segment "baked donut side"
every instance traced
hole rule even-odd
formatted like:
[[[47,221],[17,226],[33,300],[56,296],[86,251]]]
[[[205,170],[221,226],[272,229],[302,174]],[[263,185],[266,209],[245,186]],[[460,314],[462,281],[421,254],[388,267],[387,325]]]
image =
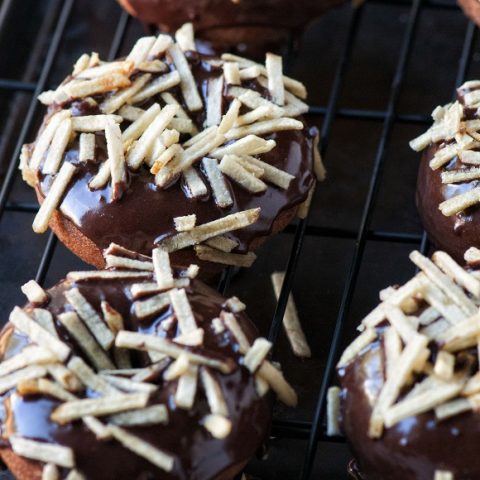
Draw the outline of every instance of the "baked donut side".
[[[480,192],[479,183],[480,175],[480,118],[477,113],[478,101],[480,97],[480,81],[468,81],[458,89],[458,98],[455,102],[435,109],[432,115],[434,122],[432,127],[426,132],[410,142],[410,147],[416,151],[424,151],[420,164],[417,180],[416,200],[419,213],[426,231],[435,245],[451,254],[458,262],[462,262],[464,252],[471,246],[480,246]]]
[[[327,11],[345,2],[345,0],[302,0],[292,8],[292,4],[287,0],[243,0],[239,2],[229,2],[214,0],[193,1],[187,0],[164,0],[160,2],[153,0],[119,0],[120,4],[131,14],[147,24],[157,25],[162,31],[173,32],[187,22],[192,22],[196,31],[200,46],[210,52],[229,51],[233,48],[240,52],[259,56],[266,51],[276,51],[288,41],[290,34],[298,35],[311,23]]]
[[[419,273],[404,285],[384,289],[380,295],[381,303],[363,319],[359,327],[361,333],[345,350],[337,366],[340,388],[334,387],[330,390],[329,428],[331,435],[344,431],[358,467],[350,467],[362,480],[388,479],[418,480],[477,478],[480,474],[480,464],[476,447],[480,438],[480,426],[477,409],[480,389],[477,344],[477,333],[480,329],[478,306],[480,302],[480,276],[478,270],[480,250],[472,248],[467,251],[468,268],[464,269],[442,250],[435,252],[431,260],[414,251],[409,257],[419,269]]]
[[[244,312],[246,306],[234,297],[226,299],[196,279],[199,266],[192,265],[186,270],[171,268],[167,253],[155,249],[152,259],[113,244],[105,253],[108,269],[96,272],[70,272],[63,281],[46,291],[32,281],[21,287],[30,301],[23,309],[16,307],[1,335],[0,387],[4,409],[2,416],[2,458],[19,480],[42,478],[43,469],[54,469],[62,478],[91,480],[109,478],[128,479],[145,478],[178,479],[182,478],[228,480],[238,473],[267,438],[271,416],[272,388],[289,405],[297,403],[296,394],[267,357],[271,344],[260,337]]]
[[[57,90],[43,93],[39,100],[50,106],[36,140],[22,149],[21,166],[25,181],[34,186],[42,206],[33,226],[35,231],[43,232],[50,223],[67,246],[90,263],[101,267],[101,251],[113,242],[146,255],[157,244],[175,255],[175,263],[186,265],[182,258],[184,250],[188,262],[192,248],[199,260],[247,267],[256,259],[253,251],[265,238],[281,230],[302,205],[303,212],[311,199],[316,176],[324,178],[325,173],[318,151],[318,130],[307,126],[301,116],[309,107],[299,98],[307,94],[301,83],[283,75],[280,57],[269,55],[266,67],[243,58],[226,54],[219,58],[202,55],[193,50],[193,32],[183,29],[177,44],[167,35],[140,38],[126,59],[102,63],[94,54],[81,56],[73,72]]]

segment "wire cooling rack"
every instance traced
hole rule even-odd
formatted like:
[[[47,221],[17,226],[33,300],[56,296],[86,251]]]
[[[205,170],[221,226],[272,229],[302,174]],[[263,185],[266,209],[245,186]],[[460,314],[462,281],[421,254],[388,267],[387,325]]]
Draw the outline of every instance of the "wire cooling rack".
[[[314,102],[307,117],[321,128],[321,152],[330,171],[330,179],[318,188],[309,219],[298,221],[268,243],[260,252],[254,268],[236,275],[228,268],[220,281],[219,291],[246,296],[251,316],[275,346],[275,355],[281,359],[287,374],[300,393],[300,406],[295,412],[276,406],[270,453],[263,461],[253,460],[246,470],[256,478],[269,479],[346,478],[346,465],[349,455],[343,438],[326,438],[324,431],[325,401],[328,387],[334,382],[334,367],[341,349],[352,336],[355,324],[375,305],[378,288],[407,279],[413,270],[406,260],[407,252],[416,247],[427,253],[429,245],[416,216],[413,199],[417,157],[405,148],[406,140],[413,137],[430,124],[429,113],[437,103],[446,103],[453,89],[478,68],[476,28],[464,19],[453,0],[369,0],[360,8],[345,7],[327,15],[304,38],[299,50],[288,52],[284,61],[293,74],[306,82]],[[0,193],[1,309],[4,320],[13,305],[22,301],[18,294],[19,286],[31,277],[50,286],[79,263],[50,233],[45,237],[35,236],[29,226],[38,207],[31,193],[21,182],[17,169],[20,147],[27,141],[32,141],[43,110],[36,98],[38,94],[61,80],[79,53],[88,47],[101,49],[102,57],[112,59],[128,50],[142,31],[141,26],[111,1],[55,0],[17,2],[5,0],[0,4],[0,54],[12,62],[0,74],[0,177],[2,184]],[[291,355],[282,332],[282,320],[288,297],[292,289],[313,353],[312,360],[300,361]],[[268,273],[280,269],[287,272],[278,302],[273,302]]]

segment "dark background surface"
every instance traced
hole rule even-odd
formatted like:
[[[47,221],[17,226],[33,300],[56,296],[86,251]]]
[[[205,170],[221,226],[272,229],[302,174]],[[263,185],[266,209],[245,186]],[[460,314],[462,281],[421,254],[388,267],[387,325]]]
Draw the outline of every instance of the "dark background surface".
[[[263,479],[293,479],[299,476],[308,440],[308,424],[312,419],[332,336],[355,247],[355,238],[359,228],[383,126],[382,112],[386,111],[412,2],[411,1],[368,1],[363,7],[338,103],[340,114],[334,119],[325,160],[329,179],[318,187],[293,288],[297,308],[313,352],[313,358],[304,362],[291,355],[282,332],[276,351],[289,378],[299,393],[301,405],[295,410],[277,407],[276,418],[306,422],[304,433],[273,439],[268,458],[262,462],[252,461],[247,471]],[[342,347],[353,337],[355,325],[378,302],[378,289],[407,280],[414,270],[407,257],[409,250],[419,247],[422,228],[415,208],[414,195],[418,155],[408,149],[408,141],[426,129],[422,124],[395,121],[386,147],[384,169],[370,227],[372,231],[412,234],[412,243],[367,240],[342,340]],[[459,9],[434,7],[426,0],[420,13],[409,60],[396,111],[399,116],[415,114],[428,115],[438,103],[448,103],[452,95],[467,24]],[[2,4],[13,3],[4,19],[0,16],[0,78],[33,82],[38,80],[52,36],[62,0],[19,0]],[[12,307],[25,301],[18,287],[36,274],[48,236],[35,235],[30,227],[35,213],[15,210],[14,204],[35,202],[34,195],[17,174],[0,227],[0,322],[5,322]],[[327,105],[352,13],[350,6],[346,5],[325,15],[306,32],[290,72],[308,85],[310,103],[323,107]],[[86,51],[98,51],[103,59],[107,57],[121,11],[113,0],[76,0],[47,85],[54,85],[61,81],[79,55]],[[293,226],[270,241],[259,253],[259,258],[250,270],[241,272],[232,279],[228,293],[237,295],[248,304],[248,312],[263,334],[267,333],[275,308],[275,301],[269,278],[271,272],[285,269],[294,236]],[[0,177],[2,181],[32,96],[31,92],[19,93],[0,87]],[[312,479],[346,479],[346,465],[350,457],[345,444],[319,442]],[[49,287],[69,271],[86,267],[61,245],[57,245],[44,283]],[[121,52],[126,53],[145,30],[135,19],[128,24]],[[467,77],[477,78],[480,71],[480,51],[476,40]],[[377,119],[346,118],[345,108],[378,112]],[[27,140],[32,141],[44,108],[40,105]],[[324,117],[316,114],[310,120],[321,128]],[[432,2],[448,7],[454,1]]]

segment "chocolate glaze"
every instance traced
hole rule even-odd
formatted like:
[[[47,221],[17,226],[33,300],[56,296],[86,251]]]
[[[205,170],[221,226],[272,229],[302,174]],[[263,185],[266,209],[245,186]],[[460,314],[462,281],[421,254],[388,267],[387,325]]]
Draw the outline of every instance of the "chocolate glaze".
[[[450,470],[456,480],[463,480],[480,478],[480,457],[478,453],[478,445],[480,441],[480,418],[477,413],[469,412],[438,422],[432,412],[422,414],[407,418],[390,428],[385,429],[381,439],[371,439],[367,433],[373,403],[384,382],[384,362],[381,342],[377,340],[370,345],[346,367],[338,370],[338,375],[342,389],[341,396],[343,429],[351,449],[358,463],[357,476],[361,470],[360,480],[433,480],[435,470]]]
[[[114,441],[97,441],[92,433],[79,421],[62,426],[49,421],[49,415],[59,402],[51,398],[42,396],[21,397],[12,390],[3,396],[1,417],[3,444],[9,435],[16,433],[24,437],[53,442],[73,447],[78,469],[88,479],[119,479],[131,480],[164,479],[190,479],[204,480],[214,478],[228,467],[248,460],[265,440],[271,418],[271,395],[259,399],[256,391],[253,377],[244,366],[238,366],[231,374],[225,375],[212,371],[218,380],[226,399],[233,432],[223,440],[214,439],[200,424],[200,420],[209,410],[200,382],[194,407],[189,411],[176,408],[173,400],[177,382],[164,383],[160,378],[152,381],[162,386],[149,403],[166,403],[169,409],[169,421],[167,425],[128,427],[129,431],[175,457],[174,470],[170,473],[164,472]],[[139,279],[130,281],[120,280],[99,280],[74,283],[64,280],[48,291],[52,299],[46,307],[55,315],[72,308],[66,304],[63,292],[76,285],[96,310],[100,312],[100,301],[106,300],[123,315],[127,329],[172,337],[176,332],[171,329],[166,331],[160,328],[161,323],[171,315],[172,311],[168,309],[146,321],[135,318],[128,288]],[[222,311],[223,298],[199,281],[193,281],[186,290],[198,325],[205,330],[204,346],[200,347],[189,347],[194,351],[201,351],[210,356],[232,359],[237,363],[239,358],[238,346],[230,333],[215,334],[209,322]],[[0,346],[3,359],[13,356],[28,342],[27,338],[16,332],[7,323],[0,340]],[[258,334],[244,313],[240,313],[235,315],[251,342]],[[88,361],[60,324],[56,321],[56,327],[63,340],[73,347],[74,353]],[[135,368],[149,364],[144,353],[131,357]],[[25,310],[30,311],[33,306],[27,305]],[[94,396],[94,392],[87,392],[87,396]]]
[[[260,218],[254,225],[228,234],[239,242],[236,252],[247,252],[251,241],[270,234],[276,218],[284,211],[296,206],[305,199],[314,182],[312,170],[313,158],[313,139],[318,129],[305,126],[304,130],[276,132],[267,137],[275,140],[277,145],[273,150],[261,156],[262,160],[295,175],[287,191],[269,184],[265,193],[253,194],[226,178],[234,203],[230,208],[219,209],[210,193],[206,198],[198,199],[187,198],[180,179],[164,190],[154,185],[154,177],[145,166],[137,172],[129,172],[127,185],[122,198],[115,202],[111,201],[111,184],[92,192],[88,187],[88,182],[98,169],[94,162],[79,165],[79,170],[68,188],[61,205],[60,211],[73,222],[82,233],[102,249],[114,242],[133,250],[149,254],[155,242],[175,233],[173,217],[196,213],[198,225],[242,210],[257,207],[261,208]],[[206,62],[209,58],[192,52],[188,55],[196,81],[205,104],[207,79],[219,74],[217,69]],[[62,106],[72,108],[73,115],[97,114],[84,101]],[[107,157],[103,132],[97,134],[96,163]],[[46,195],[52,180],[51,176],[39,176],[37,190],[42,198]],[[76,142],[67,153],[68,161],[78,163],[78,146]],[[258,91],[265,96],[269,93],[255,81],[247,81],[243,85]],[[201,129],[205,113],[201,111],[191,117]],[[228,108],[231,100],[225,92],[223,106],[224,113]],[[184,102],[177,89],[171,91],[179,101]],[[47,117],[61,107],[57,106],[50,109]],[[197,163],[196,169],[202,174]],[[125,121],[122,128],[129,124]],[[101,97],[94,97],[100,102]],[[141,106],[149,107],[148,103]]]
[[[224,0],[118,0],[121,5],[131,14],[137,17],[144,22],[159,25],[162,31],[173,32],[186,22],[193,22],[197,37],[214,49],[231,46],[240,50],[244,50],[254,44],[265,44],[274,48],[278,48],[279,44],[287,38],[289,33],[300,33],[310,23],[331,8],[344,3],[344,0],[302,0],[296,3],[293,9],[290,0],[242,0],[238,1]],[[257,30],[257,35],[248,35]],[[247,45],[238,45],[242,43]]]
[[[449,217],[445,216],[439,209],[439,204],[449,198],[479,186],[480,182],[476,180],[453,184],[442,184],[441,177],[441,171],[465,169],[469,165],[462,164],[458,157],[453,158],[447,165],[436,170],[430,169],[429,162],[443,144],[439,143],[432,145],[424,151],[420,164],[417,178],[416,201],[418,210],[424,227],[433,243],[439,248],[447,252],[454,257],[457,262],[464,263],[463,254],[471,246],[480,247],[480,205],[474,205],[465,211]],[[468,91],[464,90],[459,92],[458,99],[462,101],[463,95]],[[467,117],[474,118],[471,112],[466,111]]]

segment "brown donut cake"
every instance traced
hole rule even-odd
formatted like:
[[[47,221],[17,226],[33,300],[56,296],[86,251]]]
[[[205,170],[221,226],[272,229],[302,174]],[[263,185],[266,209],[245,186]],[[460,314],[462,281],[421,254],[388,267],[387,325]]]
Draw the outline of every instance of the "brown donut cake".
[[[443,107],[437,107],[432,114],[435,123],[429,130],[411,142],[410,146],[417,151],[424,150],[418,173],[416,198],[418,210],[424,226],[429,236],[436,246],[448,252],[459,262],[463,262],[463,254],[471,246],[480,246],[480,190],[479,186],[480,172],[480,117],[477,110],[480,105],[480,81],[469,81],[458,89],[458,100]]]
[[[477,24],[480,24],[480,4],[479,0],[456,0],[461,7],[466,15]]]
[[[298,35],[312,22],[328,10],[345,2],[345,0],[302,0],[294,4],[289,0],[119,0],[120,4],[132,15],[149,24],[156,25],[164,32],[173,32],[187,22],[192,22],[197,33],[199,47],[209,52],[235,49],[239,52],[257,55],[261,52],[276,50],[283,44],[287,42],[290,35]]]
[[[317,150],[318,130],[307,126],[300,115],[309,109],[297,96],[306,97],[305,87],[301,83],[282,75],[281,57],[267,54],[267,67],[226,53],[221,59],[202,55],[188,49],[193,47],[193,32],[187,25],[177,36],[178,44],[166,35],[141,38],[124,61],[100,62],[96,54],[82,56],[75,65],[73,72],[57,90],[43,93],[39,99],[50,107],[35,142],[22,148],[21,166],[25,180],[34,187],[42,207],[32,226],[41,233],[50,225],[62,242],[83,260],[100,268],[104,266],[102,251],[112,242],[145,255],[156,245],[172,252],[175,264],[186,266],[194,260],[215,261],[219,264],[250,265],[255,257],[252,251],[270,235],[284,228],[311,196],[315,182],[313,168],[320,177],[325,174]]]
[[[414,250],[409,257],[419,269],[419,273],[404,285],[383,290],[380,295],[381,303],[363,320],[359,328],[361,333],[345,350],[337,366],[340,387],[331,387],[329,394],[329,434],[338,434],[343,429],[356,461],[349,469],[356,478],[366,480],[462,480],[480,478],[480,460],[478,454],[478,445],[480,441],[480,378],[478,344],[480,329],[480,270],[480,250],[472,247],[466,254],[467,269],[462,268],[445,252],[437,251],[430,260]]]
[[[271,418],[272,397],[270,387],[287,405],[296,405],[297,397],[280,372],[267,358],[271,343],[259,336],[244,311],[245,305],[235,297],[226,299],[195,278],[199,268],[192,264],[187,270],[171,268],[168,254],[156,248],[151,259],[112,244],[105,254],[117,267],[101,271],[71,272],[63,281],[46,291],[33,281],[21,287],[30,302],[23,308],[15,307],[1,335],[0,390],[2,397],[0,455],[17,479],[124,479],[133,480],[154,479],[231,480],[266,441]]]

